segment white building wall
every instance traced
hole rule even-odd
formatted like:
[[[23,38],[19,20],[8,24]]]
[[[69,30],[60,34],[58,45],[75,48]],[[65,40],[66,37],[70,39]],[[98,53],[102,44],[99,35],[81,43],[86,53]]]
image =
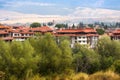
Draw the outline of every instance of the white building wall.
[[[87,36],[78,36],[74,37],[71,37],[71,46],[74,46],[75,43],[83,44],[87,44]]]
[[[77,36],[77,40],[76,38],[77,43],[82,44],[87,44],[87,37],[85,36]]]
[[[87,38],[88,40],[87,36],[78,36],[76,37],[71,37],[71,47],[73,47],[75,43],[78,43],[84,45],[88,44],[87,41],[88,41]],[[96,44],[98,40],[98,37],[94,36],[92,37],[91,38],[91,42],[89,43],[91,43],[90,47],[92,48],[95,47]]]
[[[94,36],[90,38],[92,39],[91,42],[91,46],[90,44],[91,48],[94,48],[98,40],[98,37]]]

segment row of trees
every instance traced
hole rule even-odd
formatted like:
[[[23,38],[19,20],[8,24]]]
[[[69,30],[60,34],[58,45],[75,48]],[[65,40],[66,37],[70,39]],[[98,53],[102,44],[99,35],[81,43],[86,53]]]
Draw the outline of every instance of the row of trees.
[[[118,22],[112,24],[112,23],[96,22],[91,24],[85,24],[82,22],[80,22],[76,27],[74,23],[71,27],[74,28],[83,28],[87,26],[85,25],[87,25],[92,28],[96,27],[96,25],[100,25],[98,26],[105,29],[110,28],[119,28],[120,27],[120,23]],[[58,28],[69,28],[68,24],[56,24],[55,27]],[[31,24],[30,27],[41,27],[41,24],[37,22],[35,22]],[[47,26],[45,25],[51,26],[55,24],[53,22],[49,22],[46,24],[43,23],[43,26]]]
[[[86,24],[82,22],[81,22],[76,25],[74,24],[70,27],[75,28],[83,28],[87,26],[85,25],[87,25],[92,28],[96,27],[96,25],[99,25],[100,28],[105,28],[103,29],[112,28],[119,28],[120,27],[120,23],[118,22],[114,23],[110,23],[98,22],[93,23],[89,24]],[[56,26],[54,27],[61,28],[69,28],[68,24],[56,24]]]
[[[9,42],[0,41],[0,72],[2,76],[2,72],[6,80],[11,80],[15,79],[22,80],[28,80],[29,77],[32,77],[37,74],[44,75],[54,74],[58,74],[67,73],[67,74],[71,71],[78,73],[79,72],[85,72],[90,74],[95,72],[98,71],[110,69],[120,73],[120,43],[117,41],[111,41],[108,37],[104,37],[99,40],[97,45],[96,45],[95,49],[89,49],[87,46],[76,44],[73,49],[72,47],[71,49],[69,41],[67,37],[60,37],[60,42],[58,43],[56,42],[56,38],[50,34],[48,33],[44,35],[40,35],[35,38],[31,38],[23,42],[18,42],[14,41],[9,43]]]

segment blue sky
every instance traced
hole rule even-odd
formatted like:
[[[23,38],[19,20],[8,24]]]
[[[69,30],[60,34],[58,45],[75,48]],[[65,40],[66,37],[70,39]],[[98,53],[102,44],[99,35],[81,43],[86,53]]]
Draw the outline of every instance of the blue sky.
[[[70,13],[74,11],[74,9],[75,9],[79,7],[95,8],[101,8],[106,9],[119,10],[120,12],[120,0],[0,0],[0,10],[6,10],[19,12],[26,13],[35,14],[50,15],[65,15]]]

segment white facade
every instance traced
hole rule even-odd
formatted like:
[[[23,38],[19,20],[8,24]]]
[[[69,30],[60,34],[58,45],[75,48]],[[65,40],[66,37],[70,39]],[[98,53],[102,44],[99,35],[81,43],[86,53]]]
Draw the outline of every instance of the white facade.
[[[15,39],[12,40],[17,41],[24,41],[28,38],[34,36],[33,34],[28,34],[30,33],[25,34],[17,33],[13,32],[12,34],[11,32],[11,36]]]
[[[88,45],[86,44],[90,45],[91,48],[95,47],[96,44],[98,40],[98,37],[96,36],[87,37],[86,35],[82,36],[75,36],[71,37],[71,47],[73,47],[75,43],[76,43],[84,45]]]
[[[75,36],[71,37],[71,40],[72,44],[78,43],[81,44],[87,44],[87,36]]]
[[[91,42],[90,46],[91,48],[95,47],[96,43],[97,45],[98,37],[94,36],[91,37],[91,41],[90,44]]]

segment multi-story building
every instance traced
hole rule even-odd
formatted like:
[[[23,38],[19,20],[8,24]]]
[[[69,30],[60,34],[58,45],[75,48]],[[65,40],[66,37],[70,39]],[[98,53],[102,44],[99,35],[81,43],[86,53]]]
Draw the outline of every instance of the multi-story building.
[[[26,39],[34,36],[34,32],[29,28],[21,28],[19,29],[15,29],[11,30],[9,34],[13,37],[13,40],[18,41],[22,41],[26,40]]]
[[[113,40],[120,40],[120,29],[117,29],[115,30],[110,33],[109,34],[109,35],[112,41]]]
[[[34,28],[26,27],[19,27],[15,28],[9,27],[10,28],[6,27],[2,27],[4,26],[0,27],[0,38],[1,38],[6,41],[13,41],[11,40],[18,41],[23,41],[29,38],[34,36],[36,32],[37,33],[41,33],[43,34],[47,32],[53,33],[52,34],[56,37],[57,37],[58,40],[59,38],[59,36],[69,36],[71,41],[71,47],[73,47],[75,43],[78,43],[84,45],[90,45],[90,46],[92,49],[95,45],[98,39],[98,35],[96,31],[97,30],[91,29],[93,28],[89,28],[79,29],[81,28],[77,29],[63,29],[55,30],[55,31],[49,27],[46,26]]]
[[[91,48],[93,48],[97,42],[99,36],[98,35],[96,31],[97,30],[95,30],[91,28],[85,28],[83,29],[65,29],[57,30],[55,34],[56,37],[63,36],[69,36],[71,40],[71,47],[73,47],[75,43],[77,43],[85,45],[90,45]]]
[[[13,39],[9,34],[10,27],[0,25],[0,39],[1,39],[5,41],[12,41]]]
[[[44,33],[48,32],[52,33],[53,31],[53,29],[47,26],[41,26],[43,27],[31,28],[31,29],[33,32],[38,33],[44,34]]]
[[[34,28],[26,27],[18,27],[16,28],[12,27],[0,26],[0,37],[2,40],[9,41],[23,41],[29,38],[34,36],[35,33],[40,33],[44,34],[44,33],[48,32],[52,33],[53,32],[53,28],[52,30],[51,28],[46,26]]]

